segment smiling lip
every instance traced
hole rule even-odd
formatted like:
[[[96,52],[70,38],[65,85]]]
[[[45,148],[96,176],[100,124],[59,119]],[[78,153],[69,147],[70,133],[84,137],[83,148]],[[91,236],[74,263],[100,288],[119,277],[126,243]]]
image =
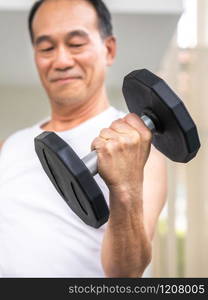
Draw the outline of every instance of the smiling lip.
[[[65,78],[59,78],[52,80],[52,82],[57,83],[67,83],[81,78],[79,77],[67,77]]]

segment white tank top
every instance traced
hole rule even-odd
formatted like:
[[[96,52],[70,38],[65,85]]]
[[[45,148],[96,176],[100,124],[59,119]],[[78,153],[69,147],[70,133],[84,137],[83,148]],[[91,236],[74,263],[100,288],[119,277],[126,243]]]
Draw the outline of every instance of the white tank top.
[[[2,149],[0,157],[0,277],[104,277],[100,256],[102,239],[106,224],[97,230],[85,224],[73,212],[57,192],[42,168],[34,149],[34,138],[42,132],[40,127],[44,122],[40,122],[33,127],[18,131],[7,139]],[[74,149],[81,159],[89,153],[91,144],[102,128],[109,127],[113,120],[123,117],[124,113],[112,107],[91,119],[70,130],[56,133]],[[95,178],[103,192],[107,201],[109,197],[107,186],[98,174]]]

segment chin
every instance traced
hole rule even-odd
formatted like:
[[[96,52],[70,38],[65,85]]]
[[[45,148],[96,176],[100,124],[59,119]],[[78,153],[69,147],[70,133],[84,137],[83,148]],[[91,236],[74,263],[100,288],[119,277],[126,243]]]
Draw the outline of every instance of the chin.
[[[82,98],[78,97],[79,96],[72,95],[68,96],[70,95],[62,96],[60,95],[55,98],[53,98],[52,102],[56,103],[58,105],[71,105],[76,103],[80,103],[79,104],[83,102]]]
[[[50,99],[51,99],[51,102],[54,103],[61,105],[66,105],[79,102],[83,102],[84,95],[83,94],[72,91],[62,90],[63,91],[55,92],[57,93],[51,92],[48,94]]]

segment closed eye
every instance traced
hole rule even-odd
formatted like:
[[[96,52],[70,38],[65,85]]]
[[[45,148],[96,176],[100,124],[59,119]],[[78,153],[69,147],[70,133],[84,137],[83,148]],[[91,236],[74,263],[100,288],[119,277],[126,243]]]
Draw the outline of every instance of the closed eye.
[[[82,43],[83,44],[71,44],[68,46],[76,48],[86,45]]]
[[[53,47],[49,47],[51,48],[41,49],[42,52],[48,52],[54,49]]]

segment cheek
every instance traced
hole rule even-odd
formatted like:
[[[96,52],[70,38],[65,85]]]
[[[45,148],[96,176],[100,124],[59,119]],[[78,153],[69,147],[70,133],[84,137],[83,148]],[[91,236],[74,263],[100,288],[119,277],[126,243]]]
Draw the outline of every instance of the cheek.
[[[92,73],[97,71],[100,72],[104,69],[105,65],[104,55],[101,53],[97,51],[90,50],[83,53],[79,56],[79,58],[80,66],[83,67],[84,71],[91,74]]]
[[[88,51],[86,52],[85,52],[79,55],[79,57],[77,57],[79,61],[82,65],[83,67],[85,66],[86,68],[90,68],[88,67],[92,66],[93,59],[95,61],[96,58],[92,51]]]
[[[48,70],[50,65],[48,60],[44,58],[41,58],[37,56],[36,58],[35,56],[35,60],[37,68],[41,78],[45,78],[43,77],[47,74],[47,70]]]

